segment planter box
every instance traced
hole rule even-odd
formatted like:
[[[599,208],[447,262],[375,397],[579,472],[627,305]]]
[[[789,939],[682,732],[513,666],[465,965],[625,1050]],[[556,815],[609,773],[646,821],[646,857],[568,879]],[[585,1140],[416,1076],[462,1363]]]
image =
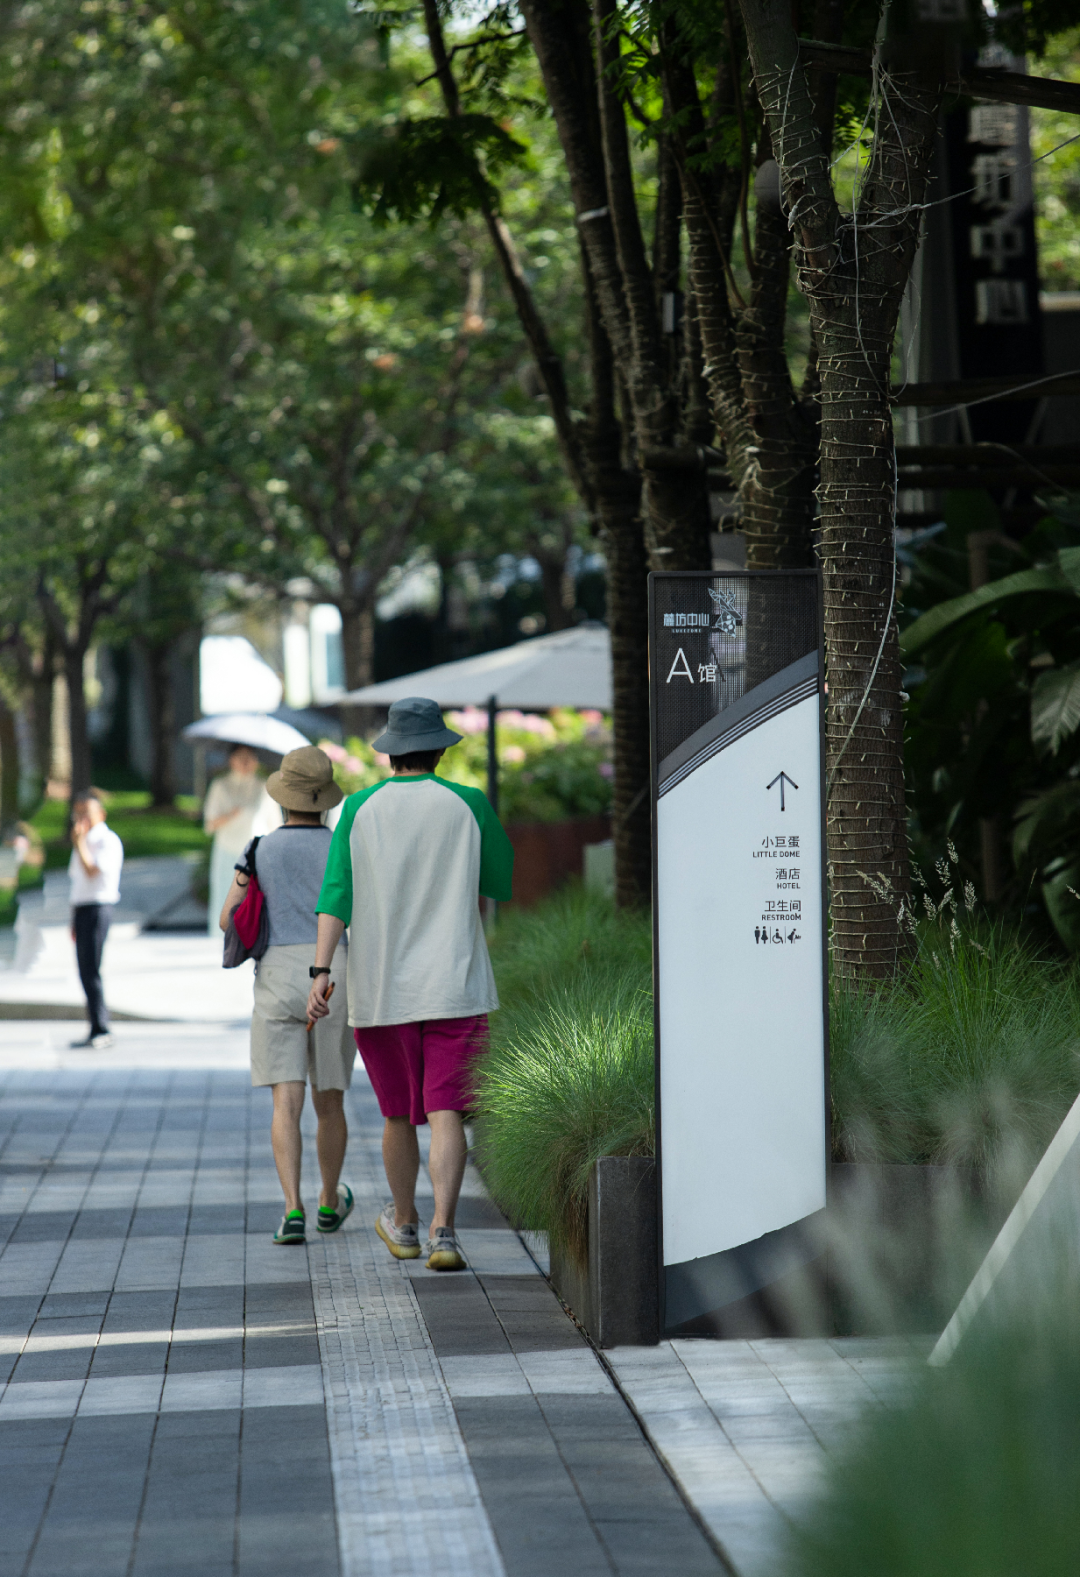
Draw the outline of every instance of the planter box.
[[[828,1210],[818,1236],[819,1254],[803,1272],[695,1323],[692,1334],[722,1338],[912,1333],[938,1331],[951,1314],[1007,1214],[1007,1205],[990,1205],[972,1173],[949,1167],[890,1164],[834,1163],[831,1169]],[[588,1269],[552,1251],[551,1282],[599,1347],[655,1344],[658,1340],[656,1200],[655,1164],[651,1159],[607,1157],[597,1163],[590,1178],[588,1201]]]
[[[950,1316],[1008,1213],[1007,1203],[989,1201],[976,1174],[967,1169],[928,1165],[835,1163],[831,1167],[829,1203],[825,1228],[828,1298],[833,1330],[840,1334],[876,1334],[939,1330]]]
[[[597,1345],[604,1348],[622,1345],[656,1345],[659,1339],[657,1297],[657,1207],[655,1162],[649,1157],[604,1157],[594,1166],[588,1184],[588,1266],[586,1271],[555,1250],[551,1256],[551,1280],[560,1297],[570,1307]]]
[[[584,846],[606,841],[611,835],[610,819],[604,815],[556,822],[512,822],[507,824],[506,830],[514,850],[513,903],[524,907],[535,903],[573,877],[584,876]]]

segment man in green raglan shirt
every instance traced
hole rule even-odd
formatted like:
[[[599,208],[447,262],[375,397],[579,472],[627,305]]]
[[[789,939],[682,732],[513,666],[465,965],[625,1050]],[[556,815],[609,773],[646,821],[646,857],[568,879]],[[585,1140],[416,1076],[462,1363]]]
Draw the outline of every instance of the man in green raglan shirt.
[[[499,1005],[480,914],[479,898],[510,899],[513,847],[483,792],[435,776],[441,753],[463,737],[445,727],[436,702],[412,697],[391,706],[386,730],[373,745],[390,756],[393,776],[346,799],[331,846],[318,905],[318,937],[307,1013],[313,1019],[325,1016],[329,966],[346,925],[351,930],[347,969],[349,1021],[384,1118],[383,1159],[393,1199],[376,1220],[376,1230],[394,1256],[409,1260],[421,1256],[415,1195],[419,1164],[417,1125],[431,1126],[429,1166],[435,1199],[425,1262],[430,1270],[461,1270],[466,1265],[453,1229],[467,1151],[462,1114],[470,1108],[470,1062],[487,1042],[487,1014]]]

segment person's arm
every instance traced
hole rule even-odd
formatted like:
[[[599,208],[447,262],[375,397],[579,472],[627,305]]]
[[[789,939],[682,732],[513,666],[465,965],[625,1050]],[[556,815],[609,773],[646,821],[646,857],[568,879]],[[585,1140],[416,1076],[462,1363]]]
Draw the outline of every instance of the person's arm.
[[[480,895],[500,902],[508,902],[512,896],[512,878],[514,858],[513,846],[498,817],[485,795],[480,794],[481,806],[480,824],[481,836],[481,853],[479,887]]]
[[[358,794],[347,799],[340,819],[332,837],[319,898],[316,907],[318,922],[316,949],[313,967],[329,969],[342,934],[352,918],[353,886],[351,831],[357,808],[367,794]],[[321,974],[313,979],[308,1001],[308,1018],[312,1020],[326,1016],[329,1010],[326,998],[329,974]]]
[[[249,876],[236,869],[234,876],[219,917],[219,926],[223,932],[227,930],[232,913],[242,900],[248,884]]]
[[[87,841],[90,830],[90,822],[86,819],[80,818],[73,825],[71,836],[73,846],[87,876],[96,878],[101,872]]]
[[[319,974],[312,981],[307,1008],[307,1018],[314,1020],[327,1015],[330,1011],[327,999],[327,991],[330,977],[329,972],[338,944],[345,929],[345,922],[336,915],[327,913],[318,913],[318,929],[314,967],[326,969],[326,973]]]
[[[234,819],[240,814],[243,807],[238,806],[225,813],[212,818],[207,818],[204,822],[204,828],[209,834],[214,834],[222,827]]]

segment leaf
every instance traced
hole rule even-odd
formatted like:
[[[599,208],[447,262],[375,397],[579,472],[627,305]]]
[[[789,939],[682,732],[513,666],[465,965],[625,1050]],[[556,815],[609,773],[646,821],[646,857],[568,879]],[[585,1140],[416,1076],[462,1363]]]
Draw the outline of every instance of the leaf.
[[[1068,779],[1025,801],[1018,809],[1013,842],[1014,858],[1018,866],[1028,865],[1043,866],[1064,850],[1075,851],[1077,834],[1080,829],[1080,782]]]
[[[1080,596],[1080,546],[1059,549],[1058,556],[1060,567],[1073,589]]]
[[[1055,754],[1062,742],[1080,726],[1080,664],[1041,673],[1033,686],[1031,704],[1031,736],[1034,744],[1046,746]]]
[[[491,118],[477,113],[465,115],[406,120],[361,141],[359,166],[353,189],[356,202],[380,226],[395,220],[408,223],[426,217],[433,223],[446,211],[462,218],[485,202],[497,210],[500,196],[488,176],[525,159],[528,149]]]
[[[1058,565],[1021,571],[989,583],[972,592],[934,606],[900,634],[900,650],[907,660],[951,626],[976,611],[992,607],[1009,598],[1034,592],[1070,592],[1076,590],[1068,575]]]

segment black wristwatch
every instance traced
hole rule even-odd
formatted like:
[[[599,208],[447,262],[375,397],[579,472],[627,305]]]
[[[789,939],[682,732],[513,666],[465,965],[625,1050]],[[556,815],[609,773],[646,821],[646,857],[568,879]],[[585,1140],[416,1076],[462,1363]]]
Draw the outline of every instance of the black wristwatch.
[[[311,966],[309,969],[309,977],[313,980],[322,974],[330,975],[331,971],[330,966]]]

